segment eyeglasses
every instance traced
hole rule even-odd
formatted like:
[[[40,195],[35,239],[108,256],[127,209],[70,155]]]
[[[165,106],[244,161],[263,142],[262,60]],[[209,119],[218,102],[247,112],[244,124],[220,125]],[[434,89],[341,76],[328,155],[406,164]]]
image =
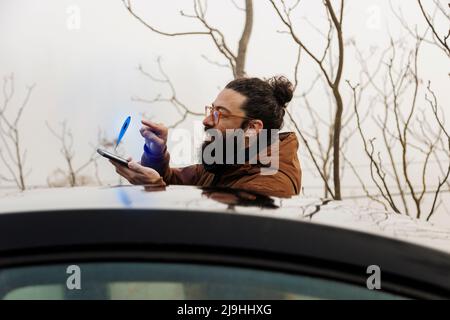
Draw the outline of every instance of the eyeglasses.
[[[215,107],[213,106],[205,106],[205,115],[206,117],[210,117],[213,119],[214,125],[217,125],[222,117],[226,118],[228,117],[232,117],[250,120],[255,120],[255,119],[243,116],[239,116],[231,114],[224,114]]]

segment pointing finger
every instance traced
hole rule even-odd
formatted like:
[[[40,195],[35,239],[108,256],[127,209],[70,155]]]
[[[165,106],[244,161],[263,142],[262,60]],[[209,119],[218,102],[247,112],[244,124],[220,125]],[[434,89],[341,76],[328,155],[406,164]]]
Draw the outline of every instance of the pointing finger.
[[[142,118],[141,123],[144,125],[148,127],[149,127],[150,130],[155,131],[159,133],[163,131],[163,126],[162,124],[158,124]]]

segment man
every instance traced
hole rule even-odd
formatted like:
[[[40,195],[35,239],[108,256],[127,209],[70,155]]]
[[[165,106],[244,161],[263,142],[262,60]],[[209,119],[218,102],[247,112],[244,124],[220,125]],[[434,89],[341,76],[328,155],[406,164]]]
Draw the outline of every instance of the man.
[[[143,126],[140,131],[145,140],[144,151],[140,163],[133,161],[130,157],[128,167],[111,162],[116,168],[116,172],[133,184],[171,184],[230,187],[256,191],[268,195],[283,197],[288,197],[299,193],[301,189],[301,167],[297,156],[298,142],[296,135],[291,132],[281,133],[274,136],[269,135],[269,139],[263,139],[261,133],[266,129],[281,129],[286,108],[293,95],[292,84],[285,77],[274,77],[266,81],[256,78],[242,78],[231,81],[219,94],[212,105],[205,108],[205,116],[203,123],[205,130],[223,134],[223,152],[229,154],[238,152],[236,145],[230,149],[227,138],[227,133],[231,130],[242,130],[248,138],[256,134],[259,143],[267,141],[267,154],[271,155],[274,149],[278,151],[278,163],[277,170],[272,174],[263,174],[264,165],[257,154],[257,160],[248,152],[251,149],[247,138],[242,146],[245,150],[244,162],[229,163],[224,161],[206,161],[205,152],[211,143],[219,142],[221,138],[203,142],[202,163],[181,168],[171,168],[169,164],[170,156],[166,147],[168,130],[163,124],[157,124],[147,120],[142,120]],[[215,149],[216,155],[221,151],[220,147]],[[278,148],[273,149],[274,140]]]

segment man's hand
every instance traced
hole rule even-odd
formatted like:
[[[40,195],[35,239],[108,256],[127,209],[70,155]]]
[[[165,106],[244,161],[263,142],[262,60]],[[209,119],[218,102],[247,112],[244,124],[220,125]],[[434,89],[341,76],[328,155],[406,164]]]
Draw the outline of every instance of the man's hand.
[[[138,185],[151,184],[164,184],[164,183],[158,172],[153,169],[143,166],[138,162],[132,161],[132,158],[128,158],[128,167],[115,162],[111,160],[109,160],[111,164],[115,166],[117,173],[126,179],[132,184]]]
[[[145,142],[149,150],[155,155],[162,155],[165,149],[167,140],[168,132],[168,128],[163,125],[164,124],[159,124],[152,122],[148,120],[142,119],[141,122],[143,126],[140,130],[141,135],[145,138]]]

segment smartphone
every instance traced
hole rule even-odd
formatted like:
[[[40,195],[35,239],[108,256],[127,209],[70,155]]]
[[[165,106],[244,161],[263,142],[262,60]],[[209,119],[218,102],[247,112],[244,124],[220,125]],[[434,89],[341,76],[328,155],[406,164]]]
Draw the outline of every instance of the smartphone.
[[[101,149],[97,149],[97,152],[104,157],[116,162],[120,164],[128,167],[128,162],[127,160],[109,152],[105,150]]]

